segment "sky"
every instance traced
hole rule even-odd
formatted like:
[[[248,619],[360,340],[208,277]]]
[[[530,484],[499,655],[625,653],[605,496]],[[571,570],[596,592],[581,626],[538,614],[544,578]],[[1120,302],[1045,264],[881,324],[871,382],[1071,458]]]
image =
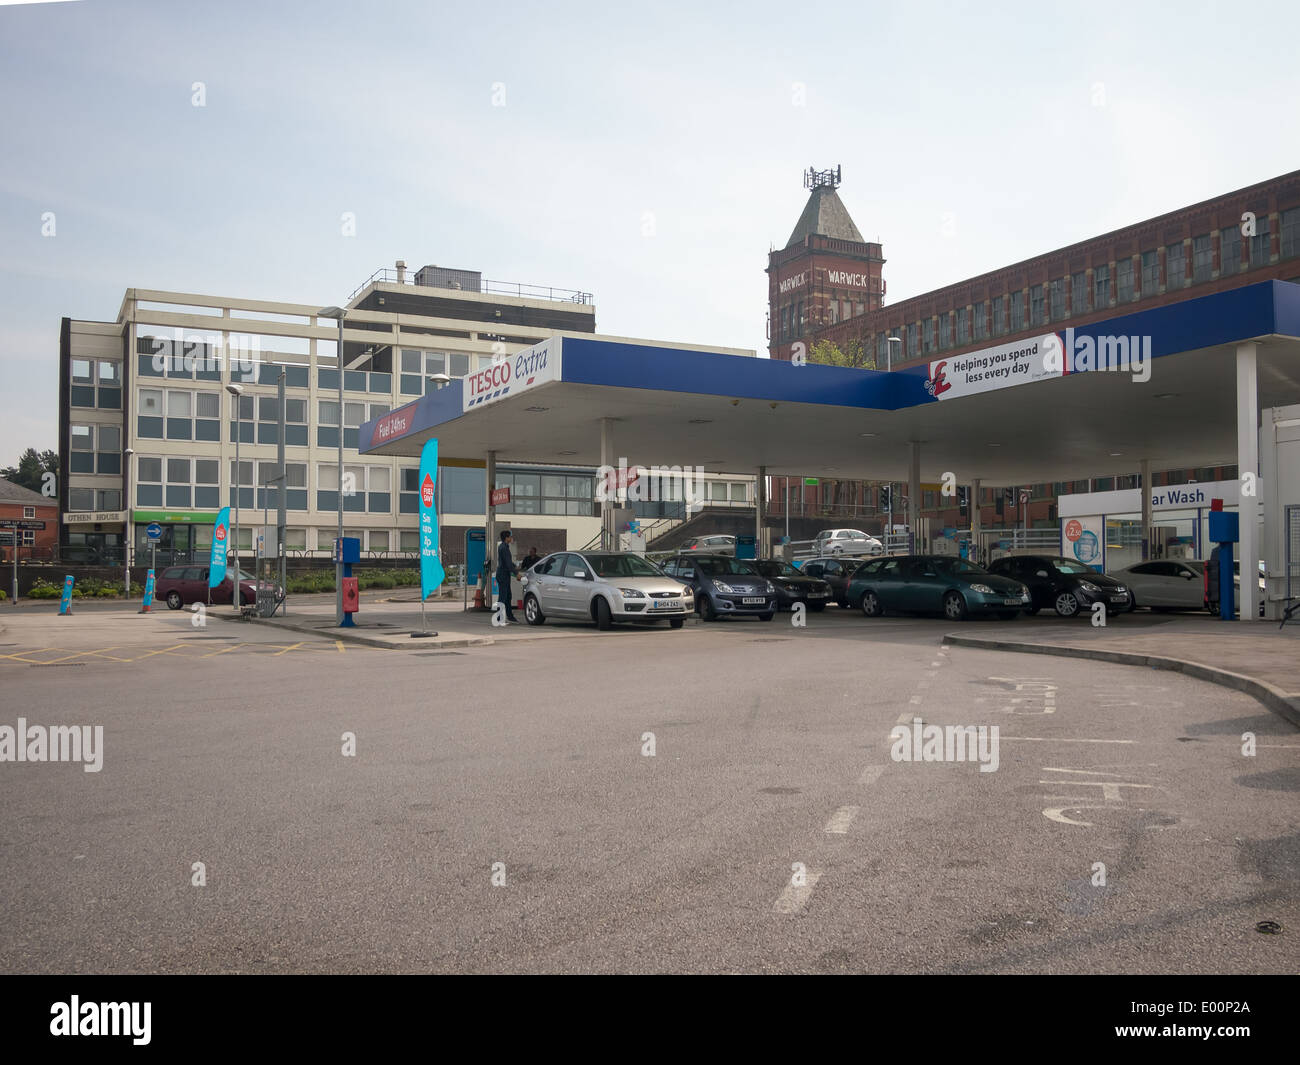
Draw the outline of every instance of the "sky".
[[[1300,167],[1300,5],[1287,2],[1089,3],[662,3],[223,2],[0,3],[0,465],[12,464],[24,448],[56,449],[59,319],[114,320],[128,286],[306,303],[342,303],[371,273],[396,261],[478,270],[487,278],[592,292],[599,333],[766,351],[766,253],[784,246],[806,200],[802,171],[842,166],[841,197],[866,240],[882,242],[889,304]],[[355,216],[355,235],[343,235],[343,214]]]

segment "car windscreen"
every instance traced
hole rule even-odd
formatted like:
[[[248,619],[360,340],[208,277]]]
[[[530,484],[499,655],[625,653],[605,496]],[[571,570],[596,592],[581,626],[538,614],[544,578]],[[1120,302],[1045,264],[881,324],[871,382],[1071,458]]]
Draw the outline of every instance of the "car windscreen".
[[[729,558],[707,558],[697,561],[698,568],[706,575],[711,576],[742,575],[757,576],[758,572],[752,561]]]
[[[631,554],[590,554],[585,556],[590,564],[594,573],[601,578],[622,577],[659,577],[663,575],[661,570],[640,556]]]
[[[759,573],[766,577],[793,577],[806,576],[791,564],[777,560],[760,560],[754,563]]]
[[[957,558],[935,558],[928,561],[927,565],[939,572],[968,576],[989,575],[989,572],[982,567],[963,559]]]
[[[1053,566],[1058,572],[1066,574],[1096,576],[1096,571],[1081,562],[1064,558],[1056,558],[1051,560]]]

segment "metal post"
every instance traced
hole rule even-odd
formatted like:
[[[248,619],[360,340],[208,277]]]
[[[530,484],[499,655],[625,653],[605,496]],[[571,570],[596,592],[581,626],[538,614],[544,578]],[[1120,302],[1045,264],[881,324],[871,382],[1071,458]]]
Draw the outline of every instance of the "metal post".
[[[790,543],[790,479],[788,474],[785,479],[785,534],[786,542]]]
[[[277,454],[277,463],[279,479],[277,517],[278,582],[280,591],[285,595],[281,605],[287,615],[287,579],[285,545],[286,529],[286,506],[287,480],[285,460],[286,408],[286,371],[282,365],[278,379],[278,393],[279,415]]]
[[[18,601],[18,543],[19,531],[16,527],[13,531],[13,545],[12,549],[13,555],[12,561],[13,565],[12,582],[12,602],[15,607]]]
[[[124,597],[129,600],[130,592],[130,543],[132,535],[131,521],[130,492],[129,484],[131,464],[134,452],[132,448],[127,447],[124,451],[123,487],[124,521],[123,553],[124,575]],[[125,424],[122,431],[127,432]]]
[[[345,431],[344,423],[344,316],[341,312],[338,318],[337,363],[338,381],[337,397],[338,407],[338,460],[337,464],[338,484],[337,509],[337,537],[340,542],[337,546],[338,556],[336,560],[336,625],[342,626],[343,620],[343,605],[342,590],[343,568],[341,549],[341,541],[343,534],[343,452]]]
[[[242,394],[235,394],[236,416],[236,455],[235,478],[235,518],[233,530],[233,546],[236,552],[236,563],[233,579],[232,604],[236,613],[240,610],[240,560],[238,556],[239,545],[240,491],[241,480],[240,455],[240,445],[242,434]]]

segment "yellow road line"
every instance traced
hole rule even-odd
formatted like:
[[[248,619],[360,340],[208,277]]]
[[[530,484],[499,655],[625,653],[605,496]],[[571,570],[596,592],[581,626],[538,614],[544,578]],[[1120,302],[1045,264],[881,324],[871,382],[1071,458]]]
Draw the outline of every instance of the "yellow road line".
[[[200,655],[200,658],[214,657],[220,655],[225,654],[249,645],[241,643],[236,643],[218,650]]]
[[[302,647],[302,642],[297,643],[285,646],[281,651],[275,652],[273,656],[280,656],[288,652],[296,649]],[[275,644],[270,646],[276,646]]]

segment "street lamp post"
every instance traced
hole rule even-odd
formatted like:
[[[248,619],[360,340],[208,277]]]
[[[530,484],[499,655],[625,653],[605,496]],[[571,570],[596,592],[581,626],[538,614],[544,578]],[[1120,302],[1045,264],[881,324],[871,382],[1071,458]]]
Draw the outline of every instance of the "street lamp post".
[[[895,336],[891,336],[887,338],[887,372],[892,372],[892,360],[893,344],[900,344],[900,357],[902,353],[901,347],[902,343],[902,338]]]
[[[226,385],[226,390],[232,395],[236,416],[236,455],[234,485],[235,505],[235,519],[233,529],[233,546],[237,553],[239,548],[240,489],[241,481],[240,454],[240,445],[242,434],[242,408],[241,399],[243,392],[242,386],[233,382]],[[240,561],[236,553],[236,563],[233,584],[232,604],[237,613],[240,607]]]
[[[343,534],[343,503],[344,393],[344,328],[345,310],[340,307],[331,305],[318,310],[319,317],[336,319],[338,324],[337,353],[336,359],[338,379],[337,384],[338,423],[337,518],[335,579],[336,589],[336,625],[341,626],[343,622],[343,605],[342,592],[343,564],[341,560],[341,541]]]
[[[124,564],[124,597],[129,600],[130,594],[130,550],[132,534],[129,478],[132,459],[134,452],[132,448],[128,447],[124,450],[124,468],[123,472],[124,534],[123,544]],[[15,531],[15,553],[17,533]]]

